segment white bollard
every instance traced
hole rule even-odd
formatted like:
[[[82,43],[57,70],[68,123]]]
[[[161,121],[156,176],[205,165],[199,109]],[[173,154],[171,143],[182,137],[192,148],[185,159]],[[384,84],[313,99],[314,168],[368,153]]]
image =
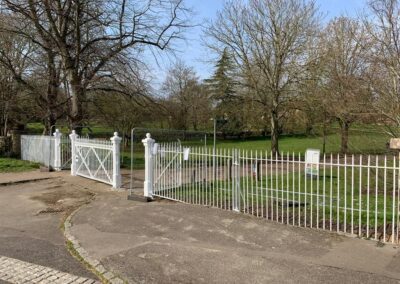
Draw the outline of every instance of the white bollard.
[[[70,135],[69,135],[71,143],[71,174],[72,176],[76,176],[77,167],[76,156],[76,150],[75,143],[76,139],[78,136],[75,131],[74,129]]]
[[[57,171],[61,171],[62,167],[61,162],[61,139],[62,133],[60,133],[59,129],[55,129],[57,130],[53,133],[54,139],[54,169]]]
[[[153,198],[153,185],[154,181],[153,166],[153,153],[152,153],[155,140],[151,138],[151,137],[150,133],[146,133],[146,138],[142,140],[142,142],[145,148],[145,171],[144,192],[144,196],[149,198]]]
[[[114,135],[110,140],[112,141],[113,149],[113,176],[112,187],[116,189],[121,187],[121,180],[120,161],[120,145],[122,138],[118,137],[118,133],[114,131]]]

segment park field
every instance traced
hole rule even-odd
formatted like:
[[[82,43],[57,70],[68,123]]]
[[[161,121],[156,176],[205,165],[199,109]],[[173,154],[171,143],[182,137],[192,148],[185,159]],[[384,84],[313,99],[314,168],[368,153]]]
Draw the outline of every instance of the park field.
[[[387,144],[390,138],[387,134],[380,132],[376,132],[352,131],[349,138],[349,154],[376,155],[394,154],[388,149]],[[293,135],[283,135],[279,141],[279,150],[285,155],[288,153],[304,156],[307,149],[319,149],[322,154],[323,148],[323,138],[319,136]],[[270,137],[252,137],[245,139],[232,139],[224,140],[218,139],[215,146],[219,149],[225,149],[229,150],[233,149],[269,152],[271,149]],[[340,135],[336,133],[327,135],[325,153],[330,154],[336,154],[340,152]],[[143,146],[136,142],[133,147],[134,151],[134,168],[144,168]],[[213,141],[209,138],[206,144],[203,139],[187,141],[181,141],[182,147],[205,147],[212,148]],[[126,167],[130,167],[130,146],[123,150],[122,166]]]
[[[349,150],[349,154],[380,155],[389,154],[390,152],[387,147],[390,137],[386,132],[383,126],[375,125],[355,125],[350,129],[348,146]],[[298,134],[294,135],[281,135],[279,142],[279,148],[282,153],[295,153],[303,156],[307,149],[319,149],[322,153],[323,149],[323,138],[319,135],[311,135]],[[243,139],[225,139],[217,138],[216,147],[222,149],[234,149],[260,151],[271,151],[270,136],[265,137],[250,137]],[[197,135],[197,137],[186,139],[178,136],[174,136],[174,130],[162,129],[162,138],[158,135],[159,129],[147,129],[156,140],[156,142],[175,141],[179,140],[184,147],[213,147],[212,133],[208,132],[206,142],[203,135]],[[341,137],[338,129],[336,125],[332,125],[326,138],[325,147],[325,152],[335,154],[340,152],[340,145]],[[143,146],[140,141],[145,135],[145,131],[141,131],[144,133],[136,134],[133,143],[133,150],[134,168],[144,168]],[[92,126],[89,128],[85,128],[82,135],[88,136],[92,138],[99,138],[104,139],[112,136],[114,130],[108,127],[102,126]],[[122,147],[121,163],[123,167],[128,168],[131,164],[131,147],[130,143],[125,143]],[[30,123],[28,126],[28,133],[43,134],[43,125],[40,123]],[[59,127],[65,135],[69,132],[66,127]],[[318,128],[316,132],[321,132]]]
[[[0,173],[13,172],[20,172],[33,170],[39,168],[39,164],[37,163],[29,162],[11,158],[4,158],[0,157]]]

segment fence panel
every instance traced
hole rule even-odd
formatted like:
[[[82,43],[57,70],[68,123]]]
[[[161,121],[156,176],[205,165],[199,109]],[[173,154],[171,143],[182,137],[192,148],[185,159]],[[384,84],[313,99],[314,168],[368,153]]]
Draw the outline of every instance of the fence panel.
[[[396,157],[349,155],[323,155],[318,164],[313,165],[312,171],[301,154],[283,153],[274,155],[268,152],[221,149],[214,150],[204,147],[184,148],[176,143],[164,143],[155,148],[153,159],[154,181],[153,195],[182,202],[216,207],[227,210],[233,210],[253,215],[289,225],[334,231],[383,242],[399,243],[399,162]]]
[[[39,163],[45,166],[60,169],[66,169],[70,168],[71,162],[71,146],[70,142],[69,137],[60,137],[60,144],[56,144],[57,138],[53,136],[37,135],[21,135],[21,159],[25,160]],[[56,159],[56,151],[60,151],[60,165],[57,164]]]
[[[71,165],[71,142],[69,137],[61,137],[60,143],[61,163],[61,168],[64,169],[70,169]]]
[[[21,159],[24,160],[40,163],[48,167],[54,165],[52,149],[54,149],[54,137],[50,136],[34,135],[21,135]]]

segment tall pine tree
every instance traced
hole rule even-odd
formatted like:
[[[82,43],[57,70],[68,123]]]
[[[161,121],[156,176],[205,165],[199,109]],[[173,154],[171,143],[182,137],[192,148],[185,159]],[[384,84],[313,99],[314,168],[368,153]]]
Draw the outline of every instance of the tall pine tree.
[[[212,100],[214,109],[214,117],[219,120],[218,130],[222,132],[224,136],[229,135],[240,135],[243,129],[243,117],[242,110],[239,106],[240,100],[236,92],[236,84],[234,78],[235,68],[227,48],[225,48],[220,59],[217,62],[215,66],[215,71],[212,77],[206,80],[205,81],[208,86],[211,100]]]

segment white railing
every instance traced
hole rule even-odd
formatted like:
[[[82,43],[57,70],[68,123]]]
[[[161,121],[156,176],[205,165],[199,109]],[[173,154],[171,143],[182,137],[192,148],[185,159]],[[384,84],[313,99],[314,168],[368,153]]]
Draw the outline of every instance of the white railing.
[[[156,196],[187,203],[198,204],[246,213],[289,225],[316,228],[345,233],[382,242],[399,243],[399,161],[396,157],[376,156],[355,156],[323,155],[311,174],[302,154],[288,154],[274,155],[266,152],[241,150],[219,149],[214,153],[212,149],[201,147],[183,148],[175,143],[155,144],[153,139],[149,137],[143,140],[146,148],[146,166],[145,195],[149,197]]]
[[[67,136],[62,136],[60,140],[59,152],[60,154],[61,162],[60,160],[61,169],[70,169],[71,165],[71,145],[70,138]],[[57,151],[56,148],[55,151]]]
[[[40,163],[48,167],[50,166],[54,166],[54,155],[51,151],[51,149],[54,149],[54,137],[49,136],[33,135],[21,135],[21,159],[23,160]]]
[[[81,138],[80,139],[74,130],[70,136],[72,153],[71,174],[81,176],[109,184],[118,189],[121,185],[120,162],[120,143],[121,139],[116,132],[110,141],[105,140]]]
[[[21,159],[24,160],[35,162],[42,164],[47,167],[55,168],[53,169],[58,170],[64,169],[69,167],[71,158],[71,151],[70,142],[68,137],[63,137],[59,130],[57,129],[53,136],[37,135],[21,135]]]

